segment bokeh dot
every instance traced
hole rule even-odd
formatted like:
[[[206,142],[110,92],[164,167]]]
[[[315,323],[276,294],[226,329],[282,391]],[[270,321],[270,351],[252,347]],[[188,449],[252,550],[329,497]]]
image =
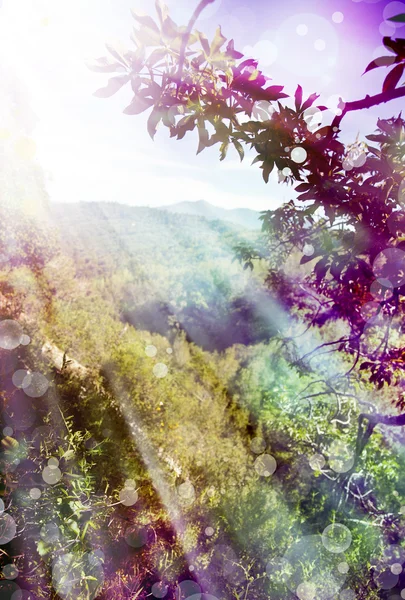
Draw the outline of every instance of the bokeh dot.
[[[301,147],[297,146],[291,152],[291,158],[294,162],[299,163],[303,163],[306,161],[307,157],[307,153],[305,149]]]
[[[350,547],[352,540],[352,536],[350,531],[345,525],[338,523],[333,523],[325,528],[322,534],[322,542],[324,546],[329,552],[334,553],[341,553],[345,551]]]
[[[338,564],[338,571],[342,574],[346,574],[349,570],[349,566],[346,562],[342,562]]]
[[[380,278],[373,281],[370,287],[370,293],[376,300],[381,301],[385,301],[389,299],[393,296],[393,289],[394,289],[392,284],[389,280]]]
[[[205,530],[205,535],[209,537],[213,535],[214,535],[214,529],[211,527],[207,527]]]
[[[26,590],[23,590],[12,580],[5,579],[5,580],[0,581],[0,600],[35,600],[35,598],[31,593],[28,597],[26,594]]]
[[[339,24],[343,22],[344,18],[343,12],[337,11],[333,13],[332,17],[332,21],[337,24]]]
[[[305,244],[303,248],[303,254],[308,257],[313,255],[314,253],[314,246],[311,244]]]
[[[147,345],[145,349],[145,353],[147,356],[152,358],[156,356],[157,352],[157,348],[153,345]]]
[[[339,600],[356,600],[356,595],[354,591],[348,588],[343,590],[342,590],[339,596]]]
[[[385,564],[377,564],[374,569],[373,574],[373,578],[375,585],[379,588],[383,590],[388,590],[393,588],[397,585],[399,577],[391,571],[390,566]]]
[[[29,493],[30,497],[34,500],[38,500],[41,496],[41,490],[38,488],[31,488],[30,492]]]
[[[120,503],[124,505],[125,506],[132,506],[137,502],[138,498],[138,494],[136,490],[128,488],[125,488],[120,491],[119,495]]]
[[[26,395],[32,398],[38,398],[44,395],[47,391],[49,387],[49,382],[45,376],[37,372],[31,373],[31,380],[28,386],[24,385],[23,390]]]
[[[393,22],[385,21],[384,21],[380,24],[379,29],[379,33],[383,36],[387,36],[392,37],[395,33],[396,28]]]
[[[25,334],[24,334],[21,336],[20,343],[21,345],[26,346],[31,342],[31,337]]]
[[[136,527],[132,526],[125,531],[124,539],[128,545],[134,548],[141,548],[147,544],[149,539],[148,530],[146,527]]]
[[[304,582],[300,584],[299,584],[296,591],[296,594],[300,600],[315,600],[316,594],[316,586],[311,582]]]
[[[377,255],[373,263],[373,272],[377,280],[389,281],[394,288],[400,287],[405,284],[405,252],[398,248],[387,248]]]
[[[190,481],[185,481],[184,483],[180,484],[177,488],[177,492],[180,499],[186,502],[190,502],[194,501],[195,497],[195,489],[193,485]]]
[[[314,43],[314,48],[318,51],[322,51],[326,48],[326,44],[325,40],[321,39],[317,39]]]
[[[282,170],[282,174],[286,177],[291,175],[292,173],[291,169],[288,167],[284,167]]]
[[[384,20],[388,20],[393,17],[397,16],[399,14],[405,14],[405,3],[395,0],[395,1],[388,3],[384,8],[383,12],[383,16]],[[404,26],[404,23],[398,23],[390,21],[396,29]]]
[[[153,374],[158,378],[165,378],[168,373],[168,366],[163,363],[157,363],[153,368]]]
[[[9,319],[7,319],[0,322],[0,348],[7,350],[13,350],[17,348],[20,344],[23,333],[21,325],[16,321]]]
[[[313,134],[322,124],[323,118],[322,111],[315,107],[310,107],[305,110],[303,114],[303,118],[306,123],[308,130]]]
[[[318,471],[322,470],[325,465],[326,462],[324,456],[321,454],[315,454],[309,458],[309,465],[314,471]]]
[[[8,564],[3,567],[2,572],[5,578],[11,580],[16,579],[18,576],[19,572],[17,568],[14,564]]]
[[[8,426],[3,428],[3,434],[5,437],[14,435],[13,434],[13,428]]]
[[[346,473],[353,467],[354,463],[354,454],[352,448],[341,440],[335,440],[331,445],[329,451],[329,464],[331,469],[338,473]]]
[[[255,460],[254,464],[254,468],[256,472],[259,476],[265,477],[269,477],[276,471],[277,467],[277,463],[274,457],[268,454],[262,454]]]
[[[55,467],[55,468],[59,466],[59,460],[55,457],[51,457],[50,459],[49,457],[48,463],[47,463],[49,467]]]
[[[60,532],[59,528],[56,523],[51,522],[44,524],[40,531],[40,535],[43,541],[51,544],[57,542],[60,538]]]
[[[15,537],[17,529],[16,524],[13,518],[8,513],[4,513],[0,515],[0,545],[4,545],[8,543]]]
[[[184,580],[177,585],[175,596],[175,600],[185,600],[190,598],[196,595],[201,595],[201,588],[198,583],[192,580]]]
[[[250,447],[251,451],[255,454],[262,454],[264,451],[266,447],[266,443],[264,439],[259,437],[256,437],[251,440]]]
[[[391,572],[395,575],[399,575],[402,571],[402,565],[399,563],[395,563],[391,565]]]
[[[43,469],[42,473],[42,477],[45,482],[46,483],[50,485],[54,485],[58,483],[61,479],[62,478],[62,474],[59,468],[57,467],[51,467],[47,466]]]
[[[156,598],[164,598],[167,594],[168,590],[168,586],[162,582],[160,581],[153,584],[151,589],[152,595]]]
[[[169,347],[169,348],[166,349],[166,353],[170,355],[171,354],[173,353],[173,349]]]
[[[32,377],[30,372],[28,370],[22,369],[18,369],[12,376],[12,381],[14,386],[20,389],[27,387],[30,385]]]
[[[308,28],[306,24],[300,24],[296,27],[296,31],[298,35],[303,36],[307,35],[308,31]]]
[[[363,319],[366,321],[375,317],[378,315],[381,308],[381,305],[377,302],[370,301],[370,302],[365,303],[360,309],[360,313]]]
[[[124,484],[124,486],[125,488],[134,490],[136,486],[136,483],[134,479],[127,479]]]
[[[372,53],[371,58],[375,61],[376,65],[381,66],[387,66],[387,57],[389,58],[388,64],[394,64],[395,60],[395,55],[390,53],[386,47],[381,45],[376,48]]]

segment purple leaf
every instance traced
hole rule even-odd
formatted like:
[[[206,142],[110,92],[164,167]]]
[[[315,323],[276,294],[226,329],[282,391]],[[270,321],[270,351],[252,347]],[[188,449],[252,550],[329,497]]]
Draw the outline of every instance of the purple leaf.
[[[399,64],[393,69],[392,69],[385,79],[383,85],[383,92],[391,91],[391,90],[395,89],[404,72],[405,64]]]
[[[106,87],[98,89],[93,95],[100,98],[106,98],[110,97],[120,90],[122,86],[126,84],[129,80],[129,75],[121,76],[115,77],[110,79]]]

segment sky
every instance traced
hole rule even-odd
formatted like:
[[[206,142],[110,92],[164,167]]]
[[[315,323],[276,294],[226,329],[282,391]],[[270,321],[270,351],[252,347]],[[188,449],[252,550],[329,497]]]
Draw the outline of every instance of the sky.
[[[181,141],[170,139],[167,128],[158,131],[153,142],[146,131],[147,113],[131,117],[121,113],[131,100],[131,90],[125,88],[108,100],[92,96],[95,90],[105,85],[109,75],[95,73],[86,68],[86,60],[106,55],[105,43],[117,40],[131,47],[130,34],[134,22],[130,13],[131,8],[155,15],[154,1],[147,0],[2,0],[0,11],[0,51],[2,68],[15,75],[24,87],[28,102],[37,117],[31,135],[35,143],[35,159],[45,171],[48,192],[53,202],[114,201],[134,205],[160,206],[182,201],[204,200],[225,208],[247,207],[259,210],[272,209],[292,197],[292,188],[278,184],[275,170],[267,186],[263,181],[258,166],[250,166],[254,153],[241,163],[232,149],[224,162],[219,162],[218,145],[196,156],[197,142],[195,132]],[[345,100],[355,100],[380,91],[385,69],[378,69],[361,77],[365,67],[374,57],[388,53],[381,49],[382,35],[405,36],[405,27],[391,25],[386,18],[405,11],[405,2],[378,0],[286,0],[279,2],[264,0],[216,0],[202,15],[196,26],[210,37],[220,23],[224,36],[235,39],[235,46],[245,54],[259,59],[260,68],[289,94],[293,94],[299,82],[307,95],[315,91],[322,94],[320,101],[333,109],[340,95]],[[377,117],[389,117],[401,110],[404,101],[399,101],[345,118],[343,140],[349,142],[374,130]],[[178,24],[187,24],[196,3],[189,0],[167,0],[170,14]],[[0,94],[0,115],[5,113]]]

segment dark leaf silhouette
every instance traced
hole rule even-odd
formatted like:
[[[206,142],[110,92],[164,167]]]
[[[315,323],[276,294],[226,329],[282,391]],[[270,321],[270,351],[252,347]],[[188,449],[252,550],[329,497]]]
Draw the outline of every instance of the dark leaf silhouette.
[[[403,74],[405,66],[405,64],[399,64],[388,74],[384,81],[383,86],[383,92],[386,92],[395,89]]]

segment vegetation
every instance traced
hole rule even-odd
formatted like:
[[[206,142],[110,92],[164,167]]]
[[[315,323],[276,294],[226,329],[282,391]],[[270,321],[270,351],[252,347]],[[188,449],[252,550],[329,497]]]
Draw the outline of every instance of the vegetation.
[[[401,433],[391,425],[402,425],[404,246],[402,227],[405,124],[401,116],[378,122],[378,132],[348,148],[338,140],[344,114],[405,95],[405,86],[397,87],[403,72],[405,40],[383,40],[394,57],[368,66],[392,66],[381,94],[344,105],[333,123],[321,128],[308,126],[308,118],[323,112],[314,94],[305,100],[298,86],[293,108],[278,101],[286,97],[279,86],[269,86],[254,61],[246,61],[218,31],[211,45],[193,26],[208,0],[202,0],[186,29],[177,27],[158,1],[158,24],[148,16],[133,15],[141,27],[134,32],[135,52],[109,49],[113,59],[100,59],[93,67],[102,72],[122,71],[97,95],[108,96],[130,81],[135,95],[127,114],[152,110],[147,125],[152,136],[161,121],[178,139],[197,127],[200,151],[219,142],[222,159],[232,143],[243,158],[244,144],[254,147],[266,182],[273,167],[300,193],[299,200],[262,214],[262,234],[219,221],[113,204],[81,204],[70,207],[48,205],[41,177],[26,152],[20,159],[44,208],[38,216],[28,214],[22,190],[6,190],[22,202],[2,205],[0,244],[0,373],[3,404],[0,465],[3,477],[0,534],[2,568],[1,593],[9,599],[29,598],[163,598],[217,600],[397,598],[405,587],[404,546],[405,483],[400,476],[405,464]]]

